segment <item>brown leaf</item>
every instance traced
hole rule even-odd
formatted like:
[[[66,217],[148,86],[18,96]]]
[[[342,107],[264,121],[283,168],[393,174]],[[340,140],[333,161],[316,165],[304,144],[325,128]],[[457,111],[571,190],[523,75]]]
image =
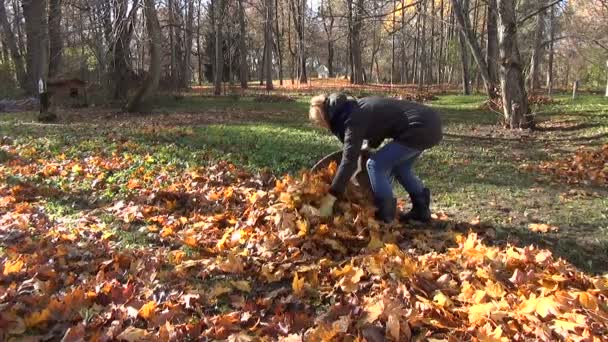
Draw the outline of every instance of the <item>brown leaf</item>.
[[[399,317],[395,314],[390,314],[388,318],[386,325],[386,327],[387,335],[391,336],[394,340],[395,341],[400,341],[400,326]]]
[[[118,340],[122,340],[128,342],[135,342],[152,341],[151,336],[146,330],[132,327],[128,327],[121,333],[116,337]]]

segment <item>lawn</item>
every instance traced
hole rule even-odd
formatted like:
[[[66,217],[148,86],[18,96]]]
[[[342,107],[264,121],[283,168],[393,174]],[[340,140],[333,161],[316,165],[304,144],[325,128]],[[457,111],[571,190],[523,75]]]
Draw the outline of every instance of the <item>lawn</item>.
[[[284,174],[296,175],[328,153],[341,148],[336,139],[307,123],[307,96],[297,96],[294,102],[261,103],[248,96],[219,98],[188,96],[181,100],[160,97],[153,113],[144,116],[130,115],[104,108],[60,111],[60,120],[53,124],[36,124],[34,113],[0,114],[0,162],[0,214],[4,214],[0,234],[0,256],[6,258],[5,275],[16,278],[31,260],[59,257],[59,264],[74,262],[78,269],[66,271],[63,286],[90,282],[79,273],[115,277],[119,283],[106,282],[108,301],[120,302],[130,280],[154,285],[146,296],[155,300],[144,305],[140,297],[134,316],[151,321],[150,312],[161,312],[155,305],[171,298],[177,275],[202,265],[201,270],[181,279],[184,291],[211,291],[212,308],[208,306],[197,317],[213,314],[223,318],[231,309],[248,305],[222,295],[234,290],[257,293],[248,286],[255,278],[234,278],[213,273],[215,269],[234,274],[235,259],[259,260],[245,251],[236,255],[238,244],[247,245],[246,235],[264,234],[241,227],[273,211],[259,207],[260,198],[273,202],[277,199],[266,194]],[[586,95],[573,100],[566,96],[557,96],[553,104],[535,106],[539,130],[511,132],[494,125],[499,115],[480,109],[482,96],[443,95],[428,104],[442,112],[446,137],[440,146],[424,153],[416,169],[433,193],[433,209],[439,219],[429,227],[398,227],[399,234],[413,243],[407,246],[431,253],[444,251],[453,231],[473,229],[489,244],[497,246],[533,244],[545,248],[589,274],[608,273],[608,189],[606,185],[570,184],[526,166],[567,158],[581,147],[599,148],[608,142],[608,98]],[[24,323],[29,334],[39,333],[50,318],[45,310],[28,315]],[[316,292],[306,301],[321,313],[334,303]],[[297,279],[290,278],[258,291],[278,291],[285,286],[301,289]],[[97,316],[102,310],[93,306],[90,313],[77,313],[89,324],[104,326]],[[343,247],[331,244],[342,256],[332,261],[346,270]],[[533,232],[529,227],[544,224],[552,228],[550,232]],[[292,254],[294,250],[274,248],[263,253]],[[313,270],[288,260],[284,262],[308,273]],[[299,222],[300,235],[306,236],[309,225]],[[72,293],[70,299],[84,301],[85,294]],[[397,189],[405,209],[409,204],[401,190]],[[251,206],[243,212],[235,209],[244,202]],[[15,242],[25,238],[25,247],[15,248]],[[92,262],[111,254],[110,262]],[[63,312],[61,318],[68,321],[73,312]],[[49,270],[41,267],[36,274],[51,274]],[[128,272],[120,272],[128,257]],[[228,336],[215,330],[210,336]],[[315,259],[322,268],[326,261]],[[348,253],[355,261],[360,256]],[[208,233],[200,234],[201,225]]]
[[[546,246],[583,269],[598,272],[608,272],[608,201],[605,188],[564,184],[534,173],[520,170],[521,164],[533,164],[547,160],[563,158],[581,146],[599,146],[608,141],[608,99],[597,96],[583,96],[573,101],[568,96],[557,96],[555,104],[534,107],[544,131],[528,133],[508,133],[494,125],[499,114],[478,110],[483,97],[448,95],[428,103],[443,113],[446,135],[442,145],[426,153],[417,167],[421,177],[434,192],[434,209],[458,221],[480,220],[494,226],[498,239],[524,243],[534,242]],[[91,111],[65,116],[77,122],[42,125],[31,123],[32,114],[4,114],[1,119],[0,134],[14,139],[17,146],[31,150],[40,158],[55,159],[59,156],[83,160],[93,154],[109,155],[121,153],[134,161],[131,167],[113,176],[112,180],[119,184],[141,166],[162,168],[172,166],[176,171],[208,164],[222,158],[254,170],[269,169],[273,174],[294,173],[309,167],[322,156],[339,148],[337,140],[310,125],[306,120],[307,98],[301,97],[292,103],[260,103],[246,97],[236,100],[232,98],[187,97],[181,101],[163,100],[153,115],[145,117],[124,117],[120,114],[110,115],[103,111]],[[66,187],[83,193],[89,190],[89,181],[73,182],[36,177],[35,182]],[[531,233],[527,228],[530,223],[545,223],[559,227],[559,231],[543,234]],[[113,200],[125,191],[119,187],[117,193],[105,193],[103,199]],[[123,141],[134,145],[123,152]],[[155,160],[151,166],[145,159]],[[59,207],[52,210],[70,211]]]

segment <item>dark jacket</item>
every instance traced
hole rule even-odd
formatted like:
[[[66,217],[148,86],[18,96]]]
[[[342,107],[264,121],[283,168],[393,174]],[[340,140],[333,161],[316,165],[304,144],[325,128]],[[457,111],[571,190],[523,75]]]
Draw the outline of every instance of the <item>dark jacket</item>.
[[[373,97],[368,97],[357,100],[347,100],[346,96],[341,94],[331,94],[326,101],[327,117],[331,131],[343,142],[343,157],[332,184],[330,192],[335,196],[340,196],[344,191],[348,182],[358,167],[358,160],[364,139],[368,141],[369,146],[376,148],[386,139],[392,139],[407,146],[421,150],[427,149],[436,145],[443,139],[442,126],[439,114],[431,108],[421,104],[389,98]]]

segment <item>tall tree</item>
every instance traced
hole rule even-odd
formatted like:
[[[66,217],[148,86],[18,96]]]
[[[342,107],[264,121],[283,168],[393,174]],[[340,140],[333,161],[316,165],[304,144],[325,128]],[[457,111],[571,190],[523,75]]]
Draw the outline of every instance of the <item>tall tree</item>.
[[[49,67],[48,72],[50,78],[56,77],[61,69],[63,52],[63,35],[61,31],[62,11],[62,0],[49,0],[49,13],[48,26],[50,49]]]
[[[139,0],[117,0],[112,3],[112,9],[108,3],[106,3],[105,23],[107,39],[109,43],[110,51],[110,77],[113,90],[112,98],[119,101],[126,100],[128,95],[128,81],[129,77],[132,73],[132,68],[130,55],[131,43],[134,30],[134,26],[137,19],[137,13],[139,6]]]
[[[350,50],[352,64],[351,77],[351,83],[356,84],[361,84],[365,83],[362,59],[362,47],[361,34],[363,23],[362,17],[364,12],[364,0],[347,0],[348,10],[348,22]]]
[[[547,68],[547,81],[546,85],[548,96],[552,95],[553,85],[553,81],[554,75],[553,77],[554,59],[554,47],[555,33],[556,29],[554,9],[552,6],[549,10],[549,48]]]
[[[452,0],[454,15],[459,23],[459,27],[464,36],[464,39],[469,47],[481,74],[488,97],[492,98],[496,98],[496,86],[493,84],[488,72],[488,67],[484,58],[479,44],[476,37],[475,33],[472,28],[468,14],[468,10],[465,11],[459,0]],[[461,0],[465,2],[469,0]]]
[[[213,72],[214,80],[214,95],[221,95],[223,78],[224,63],[223,44],[223,20],[226,0],[214,0],[212,3],[212,15],[214,19],[215,39],[215,56]]]
[[[239,31],[239,39],[238,44],[240,63],[241,65],[239,69],[239,76],[241,88],[244,89],[248,88],[248,76],[247,57],[246,34],[245,12],[244,5],[244,0],[238,0]]]
[[[298,37],[297,50],[297,67],[299,78],[300,83],[307,83],[306,61],[307,57],[306,55],[305,38],[305,24],[306,4],[306,0],[290,0],[290,6],[291,4],[293,22],[295,31]]]
[[[469,63],[468,55],[468,51],[466,43],[467,39],[465,35],[464,20],[461,24],[461,28],[459,31],[459,37],[460,51],[462,71],[462,84],[463,88],[462,90],[464,95],[470,95],[471,93]],[[469,0],[462,0],[463,2],[462,8],[458,8],[457,6],[454,6],[454,12],[456,17],[466,15],[468,19],[468,4]],[[457,0],[452,0],[455,2]]]
[[[192,60],[193,38],[194,7],[194,0],[186,0],[187,4],[186,8],[187,10],[186,17],[185,40],[185,48],[182,67],[182,77],[181,88],[189,88],[192,80]]]
[[[545,13],[546,11],[544,1],[539,1],[539,11],[537,15],[537,18],[535,27],[533,48],[530,67],[529,80],[529,88],[532,93],[539,88],[540,66],[543,52],[545,23]]]
[[[48,73],[48,39],[47,4],[46,0],[23,0],[22,4],[25,21],[27,40],[27,53],[26,57],[27,65],[27,92],[31,94],[36,94],[38,89],[38,83],[40,79],[46,81]]]
[[[273,56],[273,36],[272,32],[273,24],[273,0],[265,0],[265,4],[264,8],[265,14],[265,22],[264,29],[265,45],[264,68],[265,76],[266,90],[273,90],[272,64]]]
[[[16,41],[17,37],[13,32],[6,13],[5,2],[4,0],[0,0],[0,26],[4,32],[5,36],[6,42],[10,51],[11,57],[14,65],[18,83],[23,90],[28,90],[28,82],[22,55]]]
[[[161,29],[154,0],[144,0],[144,13],[150,46],[150,65],[148,75],[144,81],[140,88],[128,104],[126,109],[130,112],[136,112],[144,110],[147,102],[157,90],[160,79],[161,69],[161,38]]]
[[[333,66],[334,58],[334,28],[335,18],[330,0],[321,2],[320,13],[324,31],[326,35],[327,43],[327,50],[328,54],[327,61],[327,65],[329,77],[334,77],[334,64]]]
[[[486,61],[488,69],[488,76],[492,84],[498,84],[498,41],[497,18],[497,7],[496,0],[487,0],[487,21],[486,25],[487,31],[486,57]]]
[[[517,31],[518,33],[515,5],[514,0],[498,0],[498,29],[499,45],[500,67],[500,76],[502,96],[503,111],[506,125],[512,129],[529,127],[532,123],[528,114],[528,102],[523,73],[522,63],[518,45]]]

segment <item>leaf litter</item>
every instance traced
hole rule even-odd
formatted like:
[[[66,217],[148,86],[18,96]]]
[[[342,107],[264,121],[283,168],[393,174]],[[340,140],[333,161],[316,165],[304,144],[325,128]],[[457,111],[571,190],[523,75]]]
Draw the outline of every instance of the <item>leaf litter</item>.
[[[40,158],[40,153],[25,146],[2,146],[13,157],[0,167],[0,246],[4,249],[0,261],[0,339],[9,341],[30,340],[150,341],[215,340],[242,341],[408,341],[412,340],[475,341],[602,341],[608,334],[608,277],[586,275],[568,263],[537,247],[491,246],[491,229],[478,224],[447,224],[448,218],[442,213],[433,224],[420,226],[384,225],[373,219],[373,203],[354,186],[347,190],[348,201],[338,202],[334,218],[319,218],[317,208],[335,172],[335,165],[317,174],[304,173],[275,180],[262,174],[252,174],[224,161],[199,169],[173,170],[160,164],[151,170],[137,169],[120,185],[128,193],[100,208],[82,211],[72,222],[48,214],[44,200],[69,192],[69,188],[44,187],[28,180],[69,178],[73,182],[92,182],[91,197],[115,189],[108,176],[131,167],[129,158],[114,156],[90,156],[85,160],[65,158]],[[120,234],[143,234],[146,239],[137,246],[125,246]],[[17,174],[22,181],[8,181]]]

